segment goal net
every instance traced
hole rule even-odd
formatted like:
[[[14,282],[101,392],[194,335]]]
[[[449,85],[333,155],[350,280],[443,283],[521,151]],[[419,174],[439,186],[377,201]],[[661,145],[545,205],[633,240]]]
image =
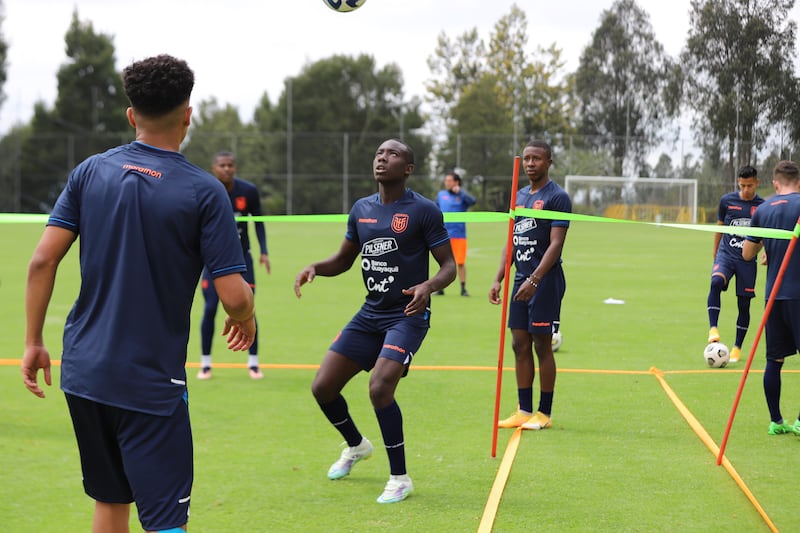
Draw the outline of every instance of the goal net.
[[[565,188],[572,201],[574,212],[610,218],[654,222],[677,223],[697,223],[697,179],[691,179],[590,176],[567,175],[565,179]]]

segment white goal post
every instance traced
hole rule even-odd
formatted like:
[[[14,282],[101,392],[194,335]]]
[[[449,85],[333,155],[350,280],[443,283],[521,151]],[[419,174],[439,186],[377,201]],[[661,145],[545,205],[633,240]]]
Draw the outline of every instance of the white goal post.
[[[573,212],[620,219],[672,223],[697,223],[697,198],[698,188],[696,179],[589,176],[567,175],[565,179],[565,189],[573,202]]]

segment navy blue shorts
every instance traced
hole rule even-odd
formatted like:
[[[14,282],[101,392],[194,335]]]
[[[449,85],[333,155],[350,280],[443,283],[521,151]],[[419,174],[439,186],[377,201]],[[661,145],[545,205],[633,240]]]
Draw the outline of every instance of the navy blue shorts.
[[[508,328],[513,329],[520,329],[525,330],[532,334],[543,335],[551,334],[553,330],[553,322],[560,322],[560,312],[562,300],[565,293],[566,285],[563,269],[558,269],[549,271],[540,282],[534,295],[528,302],[513,301],[513,296],[525,280],[516,280],[512,289],[509,294]]]
[[[800,300],[775,300],[765,325],[766,341],[766,359],[779,359],[795,355],[800,348]]]
[[[336,337],[329,349],[354,361],[366,371],[372,370],[379,356],[399,362],[408,368],[414,355],[420,347],[430,327],[430,310],[420,315],[408,316],[401,314],[386,316],[377,316],[360,310]]]
[[[188,522],[191,487],[193,482],[193,447],[187,400],[180,401],[171,416],[160,416],[138,412],[102,404],[66,393],[66,397],[78,445],[85,493],[93,499],[106,503],[128,504],[135,501],[143,529],[147,531],[157,531],[180,527]]]
[[[755,287],[757,272],[757,266],[756,261],[738,261],[722,257],[718,257],[715,261],[712,270],[712,276],[716,274],[723,274],[725,281],[725,285],[723,290],[727,290],[731,278],[735,275],[736,281],[736,295],[742,297],[749,297],[751,298],[755,296]]]

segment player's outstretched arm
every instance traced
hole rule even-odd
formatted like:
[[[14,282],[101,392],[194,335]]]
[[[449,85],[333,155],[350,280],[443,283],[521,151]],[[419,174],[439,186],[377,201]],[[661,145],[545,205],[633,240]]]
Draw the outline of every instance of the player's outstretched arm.
[[[314,278],[318,275],[328,277],[336,276],[348,270],[352,265],[358,255],[360,250],[358,245],[347,239],[344,239],[338,251],[333,255],[322,261],[310,264],[299,272],[295,279],[294,288],[295,294],[299,299],[302,295],[300,289],[304,284],[313,282]]]

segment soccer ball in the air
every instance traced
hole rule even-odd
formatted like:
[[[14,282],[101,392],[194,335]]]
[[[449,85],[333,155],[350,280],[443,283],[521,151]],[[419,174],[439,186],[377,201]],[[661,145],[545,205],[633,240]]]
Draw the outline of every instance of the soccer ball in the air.
[[[712,342],[705,347],[704,354],[704,358],[709,367],[716,368],[722,368],[726,366],[730,359],[730,353],[728,348],[726,345],[719,342]]]
[[[557,331],[552,334],[552,350],[553,352],[557,352],[561,345],[562,345],[563,339],[561,331]]]
[[[331,9],[338,12],[349,12],[357,9],[363,5],[367,0],[323,0],[324,3]]]

